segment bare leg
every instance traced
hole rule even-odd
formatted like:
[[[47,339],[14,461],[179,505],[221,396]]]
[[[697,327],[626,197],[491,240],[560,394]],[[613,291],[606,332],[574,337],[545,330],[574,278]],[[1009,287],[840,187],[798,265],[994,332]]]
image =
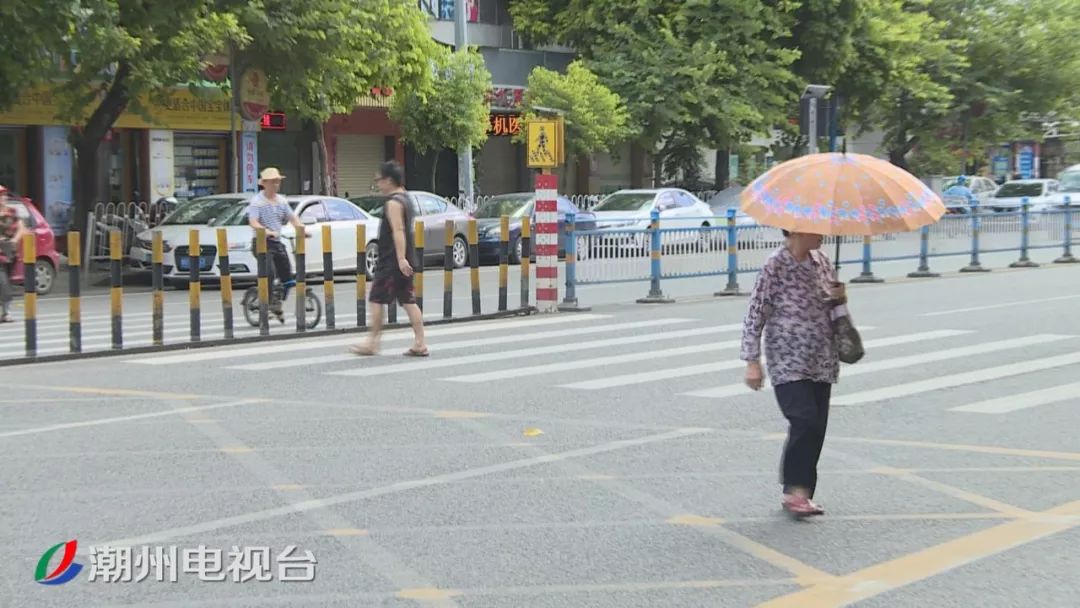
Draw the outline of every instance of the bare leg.
[[[371,325],[367,340],[364,347],[373,353],[378,352],[381,335],[384,323],[384,305],[380,304],[375,304],[371,309]]]
[[[426,350],[425,336],[422,312],[417,304],[413,303],[411,304],[405,304],[402,306],[408,315],[414,334],[414,342],[413,351],[422,352]]]

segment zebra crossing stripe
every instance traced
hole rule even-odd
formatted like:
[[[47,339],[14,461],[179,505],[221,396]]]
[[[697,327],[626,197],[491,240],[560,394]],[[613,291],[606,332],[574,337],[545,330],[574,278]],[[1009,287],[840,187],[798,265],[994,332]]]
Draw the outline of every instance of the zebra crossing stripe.
[[[841,382],[845,378],[884,371],[920,366],[925,364],[1005,351],[1013,349],[1051,343],[1069,339],[1075,336],[1052,334],[1039,334],[1037,335],[991,342],[900,357],[878,361],[869,361],[843,367],[841,374]],[[680,395],[716,399],[753,393],[742,382],[729,385],[684,393]],[[838,403],[835,397],[832,403]]]
[[[954,374],[893,386],[859,392],[834,398],[831,402],[836,405],[857,405],[925,393],[932,391],[978,383],[1050,369],[1080,364],[1080,353],[1071,353],[1066,355],[1013,363],[964,373]]]
[[[592,326],[555,331],[548,330],[531,333],[440,343],[436,347],[439,352],[454,350],[483,347],[500,344],[539,341],[554,338],[579,336],[599,333],[632,330],[666,326],[691,322],[693,319],[655,319],[646,321]],[[274,369],[357,360],[356,354],[338,354],[306,358],[292,358],[281,360],[267,361],[231,366],[227,369],[250,371],[262,371]]]
[[[255,356],[277,353],[290,353],[303,350],[313,350],[351,345],[362,339],[362,333],[349,336],[330,338],[314,338],[310,340],[284,342],[279,344],[265,344],[247,347],[224,347],[220,350],[175,355],[145,356],[128,360],[128,362],[146,365],[166,365]],[[433,337],[454,335],[479,334],[501,330],[513,330],[572,323],[609,318],[609,315],[584,313],[569,315],[549,316],[526,319],[470,323],[429,329],[426,334]],[[385,333],[383,340],[387,342],[402,342],[412,340],[411,330],[403,329]]]
[[[744,367],[746,362],[738,361],[723,361],[703,364],[614,376],[610,376],[593,380],[561,385],[562,388],[586,390],[598,390],[694,376]],[[864,348],[875,348],[933,340],[958,336],[972,332],[965,330],[939,330],[865,341]],[[860,331],[870,331],[871,327],[861,327]]]
[[[704,328],[695,328],[677,331],[666,331],[626,337],[569,344],[563,344],[489,353],[446,359],[434,359],[396,364],[384,365],[324,373],[328,375],[369,377],[404,372],[412,374],[424,370],[460,366],[470,366],[478,363],[499,362],[517,358],[525,358],[544,355],[561,355],[566,353],[620,346],[657,342],[663,340],[698,337],[730,331],[741,324]]]
[[[1074,399],[1080,399],[1080,383],[1074,383],[1040,390],[981,401],[962,406],[951,408],[950,411],[989,414],[1001,414]]]

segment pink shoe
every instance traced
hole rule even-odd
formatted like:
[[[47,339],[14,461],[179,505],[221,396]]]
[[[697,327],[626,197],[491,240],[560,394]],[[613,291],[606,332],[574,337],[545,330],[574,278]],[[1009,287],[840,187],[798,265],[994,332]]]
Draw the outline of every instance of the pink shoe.
[[[793,495],[785,495],[782,502],[782,508],[791,515],[798,518],[802,518],[824,514],[824,509],[807,498]]]

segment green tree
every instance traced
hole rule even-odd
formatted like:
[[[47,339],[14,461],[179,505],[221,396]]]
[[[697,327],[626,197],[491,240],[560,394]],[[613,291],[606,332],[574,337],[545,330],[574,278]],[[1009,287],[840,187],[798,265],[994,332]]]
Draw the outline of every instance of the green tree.
[[[69,35],[76,5],[69,3],[46,2],[39,0],[4,0],[0,5],[0,22],[3,33],[0,37],[0,81],[7,86],[0,87],[0,108],[4,108],[15,102],[23,85],[41,81],[57,74],[62,61],[70,58],[55,56],[52,51],[63,47],[65,37]]]
[[[480,54],[473,49],[456,52],[443,48],[432,60],[429,68],[434,74],[434,94],[427,94],[421,91],[408,91],[395,95],[391,103],[390,116],[401,128],[404,140],[409,142],[421,154],[435,151],[435,157],[432,163],[432,189],[434,189],[439,157],[443,149],[449,148],[457,150],[465,146],[478,148],[486,141],[489,122],[488,96],[492,86],[491,76]]]
[[[525,124],[536,117],[535,106],[560,111],[565,122],[566,154],[580,163],[584,157],[599,151],[606,152],[637,134],[629,124],[630,117],[623,100],[608,88],[580,61],[574,61],[568,66],[566,74],[560,74],[542,67],[535,67],[528,79],[528,86],[523,102],[526,111],[522,119]],[[515,140],[523,141],[527,135],[524,130]]]
[[[334,113],[350,114],[359,98],[370,93],[373,87],[390,88],[418,98],[426,98],[431,92],[432,78],[429,61],[439,49],[428,33],[426,17],[413,2],[398,0],[279,0],[275,2],[250,2],[237,10],[241,24],[252,41],[239,56],[242,63],[262,67],[267,75],[274,104],[307,121],[313,127],[318,144],[323,194],[329,186],[327,151],[322,125]]]
[[[787,1],[729,0],[725,2],[654,0],[519,0],[510,5],[516,27],[536,43],[559,42],[577,49],[588,68],[597,74],[602,82],[626,100],[632,124],[641,125],[641,144],[660,156],[656,164],[664,168],[664,153],[681,154],[689,146],[709,145],[726,149],[756,133],[766,132],[787,115],[796,95],[796,81],[789,67],[799,54],[783,46],[782,39],[790,35],[791,14],[797,4]],[[665,141],[678,143],[661,148]]]

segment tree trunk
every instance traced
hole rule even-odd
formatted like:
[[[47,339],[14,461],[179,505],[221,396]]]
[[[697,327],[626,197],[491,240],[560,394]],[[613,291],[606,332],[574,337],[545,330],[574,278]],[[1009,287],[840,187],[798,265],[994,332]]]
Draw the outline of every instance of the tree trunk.
[[[432,159],[431,188],[430,192],[437,193],[437,180],[436,182],[438,165],[442,150],[440,149],[436,149]]]
[[[902,132],[903,137],[897,138],[901,141],[906,142],[898,146],[892,148],[888,151],[889,155],[889,159],[891,163],[903,169],[907,170],[906,156],[915,147],[918,142],[918,135],[907,139],[906,132]]]
[[[325,130],[322,124],[316,123],[315,127],[317,144],[319,157],[320,173],[319,179],[320,183],[320,195],[337,195],[336,191],[336,187],[331,187],[329,174],[328,159],[328,152],[325,135]]]
[[[95,204],[100,185],[100,177],[98,153],[103,139],[130,102],[130,95],[127,89],[127,80],[130,75],[130,66],[124,61],[118,67],[116,74],[104,97],[74,142],[77,158],[77,179],[75,188],[74,228],[84,235],[88,234],[87,218]]]

